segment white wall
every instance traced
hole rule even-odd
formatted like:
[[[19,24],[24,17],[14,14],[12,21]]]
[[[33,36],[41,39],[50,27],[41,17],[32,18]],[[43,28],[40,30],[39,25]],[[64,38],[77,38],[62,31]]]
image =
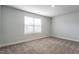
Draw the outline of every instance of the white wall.
[[[10,7],[3,6],[2,9],[3,23],[3,38],[2,43],[0,40],[0,45],[4,45],[17,42],[22,41],[27,41],[33,39],[41,38],[42,37],[46,37],[50,36],[50,21],[51,23],[50,18],[42,16],[41,16],[34,14],[26,12],[24,12],[20,10],[15,9]],[[37,17],[42,19],[42,33],[34,34],[24,35],[24,16],[28,16]]]
[[[60,16],[56,17],[55,16],[52,20],[52,36],[54,36],[67,39],[77,41],[79,41],[79,12],[77,13],[73,13]]]
[[[1,22],[1,5],[0,7],[0,42],[2,39],[2,31],[1,26],[2,28],[1,24],[2,20]]]
[[[1,7],[0,5],[0,45],[2,46],[10,44],[15,43],[22,41],[26,41],[34,39],[42,38],[43,37],[47,37],[51,35],[54,36],[67,39],[77,41],[79,41],[79,13],[75,13],[69,14],[64,15],[55,17],[52,19],[52,23],[51,20],[51,18],[46,17],[30,13],[15,9],[10,7],[3,6]],[[42,33],[34,34],[24,35],[24,16],[30,16],[40,18],[42,19]],[[1,18],[2,16],[2,20]],[[3,33],[3,37],[2,35]]]

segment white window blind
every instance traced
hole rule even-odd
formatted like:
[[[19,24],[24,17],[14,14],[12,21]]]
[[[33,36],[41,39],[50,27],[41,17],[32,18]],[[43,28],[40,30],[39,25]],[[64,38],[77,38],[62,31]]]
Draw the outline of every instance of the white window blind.
[[[24,19],[24,34],[34,33],[38,33],[41,32],[41,19],[37,18],[29,17],[25,16]]]

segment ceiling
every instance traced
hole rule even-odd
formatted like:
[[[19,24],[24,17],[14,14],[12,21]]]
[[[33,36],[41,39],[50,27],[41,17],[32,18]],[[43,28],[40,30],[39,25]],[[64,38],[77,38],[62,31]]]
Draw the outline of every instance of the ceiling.
[[[38,14],[45,16],[52,17],[61,15],[70,13],[77,12],[79,11],[79,5],[55,5],[55,7],[51,7],[51,5],[10,5],[8,6],[12,7],[26,11]]]

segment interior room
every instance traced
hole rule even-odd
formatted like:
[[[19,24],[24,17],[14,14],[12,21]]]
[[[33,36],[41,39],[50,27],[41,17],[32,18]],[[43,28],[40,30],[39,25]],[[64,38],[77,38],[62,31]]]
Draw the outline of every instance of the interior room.
[[[0,5],[0,54],[78,54],[79,52],[79,5]]]

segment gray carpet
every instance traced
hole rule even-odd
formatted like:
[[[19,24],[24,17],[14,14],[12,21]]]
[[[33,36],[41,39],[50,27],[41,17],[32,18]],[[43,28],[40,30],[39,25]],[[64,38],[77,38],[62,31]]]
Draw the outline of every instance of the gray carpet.
[[[79,43],[77,42],[67,40],[56,38],[52,37],[54,38],[48,37],[50,38],[45,38],[31,41],[18,44],[10,46],[0,48],[0,53],[7,54],[78,54],[79,52]]]

